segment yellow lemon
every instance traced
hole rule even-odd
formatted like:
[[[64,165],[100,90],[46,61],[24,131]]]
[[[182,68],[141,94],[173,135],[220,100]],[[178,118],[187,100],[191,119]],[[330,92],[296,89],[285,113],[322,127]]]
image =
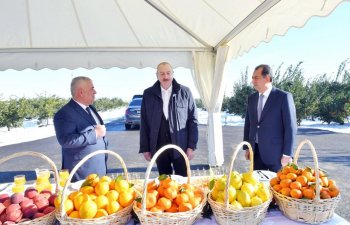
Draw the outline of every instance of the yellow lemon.
[[[115,190],[116,190],[120,193],[129,189],[129,183],[125,180],[117,180],[115,183]]]
[[[96,214],[98,209],[96,203],[89,198],[89,196],[84,194],[84,200],[81,204],[80,206],[79,213],[80,218],[85,219],[89,219],[94,218]]]
[[[89,195],[89,196],[91,200],[95,200],[97,197],[96,193],[92,193],[90,194]]]
[[[110,184],[112,180],[112,178],[108,176],[104,175],[106,176],[102,176],[100,179],[100,181],[105,181],[109,183],[107,184]]]
[[[81,205],[84,200],[84,195],[88,195],[86,194],[79,194],[81,195],[77,195],[74,199],[73,201],[75,209],[78,210],[79,210]]]
[[[106,197],[108,198],[109,202],[114,201],[118,201],[119,195],[119,193],[115,190],[109,190],[111,191],[107,192]]]
[[[100,183],[99,181],[95,187],[95,193],[98,195],[105,195],[109,190],[109,186],[108,182],[104,181],[101,181]]]
[[[98,209],[96,214],[95,217],[96,218],[103,217],[104,216],[108,216],[108,212],[104,209]]]
[[[56,209],[60,209],[61,199],[61,194],[57,194],[59,195],[55,198],[54,203],[54,205]]]
[[[109,201],[107,197],[103,195],[100,195],[99,197],[98,195],[94,201],[96,204],[98,208],[98,209],[102,209],[106,208],[107,204],[108,206]]]
[[[68,215],[74,210],[74,206],[73,201],[69,200],[71,199],[66,199],[64,202],[65,212],[66,210],[67,215]]]
[[[74,201],[75,197],[79,195],[82,195],[82,192],[78,191],[73,191],[75,192],[70,193],[68,196],[69,199],[73,201]]]
[[[69,215],[69,217],[74,218],[80,218],[79,213],[78,211],[72,211]]]
[[[94,187],[90,186],[85,186],[80,188],[80,192],[84,193],[85,194],[90,194],[94,192]]]
[[[106,208],[107,211],[109,215],[114,213],[118,212],[121,208],[120,204],[116,201],[112,201],[114,202],[109,202],[109,203]]]
[[[119,204],[123,207],[126,207],[133,203],[134,199],[134,194],[133,189],[130,189],[130,190],[122,192],[119,194],[119,198],[118,200]]]

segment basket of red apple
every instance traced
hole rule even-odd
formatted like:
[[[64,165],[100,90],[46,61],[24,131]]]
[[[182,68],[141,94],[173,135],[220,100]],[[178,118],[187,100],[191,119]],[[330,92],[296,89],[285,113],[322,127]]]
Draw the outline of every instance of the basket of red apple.
[[[311,224],[317,224],[325,222],[332,218],[335,209],[340,199],[340,192],[334,180],[329,178],[327,173],[319,167],[316,151],[312,143],[308,140],[304,140],[299,145],[296,150],[293,162],[283,167],[270,181],[270,188],[281,211],[289,218],[293,220]],[[308,144],[312,152],[314,164],[314,168],[308,167],[302,168],[298,166],[298,161],[300,150],[306,144]]]
[[[37,182],[32,186],[26,185],[25,175],[18,175],[14,176],[14,182],[10,186],[9,190],[5,189],[4,193],[0,193],[0,224],[15,224],[24,225],[28,224],[35,225],[50,225],[54,223],[55,219],[55,212],[54,202],[59,189],[59,178],[57,168],[54,162],[46,156],[38,152],[28,151],[13,154],[0,159],[0,164],[12,159],[24,156],[31,156],[42,159],[51,165],[55,181],[55,186],[53,189],[50,180],[50,171],[47,169],[41,170],[40,177],[37,173]]]

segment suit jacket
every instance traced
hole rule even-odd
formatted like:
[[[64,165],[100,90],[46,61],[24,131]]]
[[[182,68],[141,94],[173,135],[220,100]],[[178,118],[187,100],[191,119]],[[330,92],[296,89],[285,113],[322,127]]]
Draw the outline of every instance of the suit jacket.
[[[253,150],[255,147],[256,132],[258,134],[259,150],[261,158],[266,165],[272,165],[272,167],[281,167],[281,159],[282,155],[293,156],[293,150],[297,129],[296,116],[296,112],[292,94],[289,93],[276,88],[272,88],[271,92],[264,106],[261,116],[260,121],[257,120],[257,106],[259,97],[259,93],[257,92],[249,96],[245,120],[244,133],[244,141],[251,143]]]
[[[169,125],[172,143],[178,146],[185,151],[188,148],[196,149],[198,140],[198,123],[196,106],[189,88],[179,84],[174,78],[172,84],[173,85],[172,96],[169,101]],[[161,92],[160,82],[158,80],[152,87],[148,88],[144,91],[141,109],[140,147],[139,153],[150,152],[153,156],[157,150],[157,143],[161,120],[163,113],[163,102]],[[180,153],[174,151],[175,158],[180,157]]]
[[[57,139],[62,148],[62,168],[72,170],[77,163],[87,155],[97,150],[103,150],[107,149],[108,143],[106,137],[100,138],[97,139],[94,127],[96,124],[95,120],[78,104],[73,100],[71,100],[57,112],[54,117],[54,125]],[[99,154],[86,161],[77,171],[73,178],[74,181],[85,179],[88,174],[95,173],[102,175],[106,175],[106,164],[107,156],[105,155]],[[101,124],[104,123],[94,107],[90,106],[99,119]]]

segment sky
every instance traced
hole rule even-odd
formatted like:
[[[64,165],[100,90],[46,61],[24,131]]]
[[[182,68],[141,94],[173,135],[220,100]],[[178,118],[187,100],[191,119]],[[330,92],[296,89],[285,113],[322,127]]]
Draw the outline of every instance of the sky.
[[[328,17],[312,17],[303,28],[291,28],[285,36],[276,36],[272,38],[271,42],[259,44],[257,48],[253,48],[247,53],[229,62],[225,71],[226,82],[225,96],[231,96],[233,84],[239,79],[242,72],[248,68],[248,75],[252,74],[254,67],[263,63],[271,65],[273,71],[283,62],[282,71],[290,65],[297,65],[298,62],[303,61],[302,67],[304,71],[305,78],[314,77],[321,74],[335,74],[340,63],[345,60],[350,59],[350,31],[349,27],[350,17],[350,2],[344,2],[337,7]],[[8,70],[4,71],[0,71],[0,99],[7,99],[13,97],[35,97],[39,95],[55,95],[66,98],[70,98],[70,83],[72,78],[80,75],[89,76],[93,81],[97,93],[96,98],[106,97],[111,98],[116,97],[129,101],[134,94],[142,94],[143,90],[152,85],[156,80],[155,70],[151,68],[139,69],[132,68],[124,69],[115,68],[109,69],[99,69],[88,70],[80,68],[75,70],[60,69],[55,71],[47,69],[36,71],[28,69],[21,71]],[[183,68],[178,68],[174,70],[174,77],[180,83],[190,87],[195,98],[200,98],[193,81],[190,70]],[[350,69],[349,64],[346,69]]]

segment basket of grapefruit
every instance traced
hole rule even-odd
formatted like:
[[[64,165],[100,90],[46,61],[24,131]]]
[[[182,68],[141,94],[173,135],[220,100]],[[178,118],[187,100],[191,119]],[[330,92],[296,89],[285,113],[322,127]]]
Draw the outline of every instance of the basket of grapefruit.
[[[241,142],[236,148],[233,154],[228,175],[224,175],[210,181],[209,186],[211,191],[208,197],[208,201],[212,209],[217,222],[220,224],[230,224],[234,225],[247,224],[252,225],[259,224],[266,217],[267,209],[272,199],[272,195],[268,187],[264,183],[259,181],[254,175],[253,170],[253,152],[251,146],[248,142]],[[234,162],[238,153],[244,145],[248,146],[250,154],[250,167],[249,171],[241,174],[236,171],[232,171]]]
[[[134,202],[133,208],[141,224],[160,225],[160,224],[169,225],[175,225],[193,224],[201,215],[203,208],[206,203],[206,196],[204,191],[199,187],[191,184],[191,173],[188,158],[182,149],[175,145],[166,145],[157,151],[150,162],[146,171],[144,183],[141,197]],[[188,182],[180,182],[182,181],[170,175],[160,175],[156,180],[150,180],[149,178],[152,167],[158,156],[165,151],[170,149],[174,149],[180,153],[185,160],[187,169],[187,177],[185,178]]]
[[[317,224],[325,222],[332,218],[335,209],[340,199],[340,192],[334,180],[329,178],[326,172],[320,169],[319,166],[316,151],[312,143],[308,140],[304,140],[298,145],[293,162],[283,167],[270,181],[270,188],[281,211],[289,218],[293,220],[311,224]],[[314,164],[314,169],[308,167],[302,168],[298,166],[298,160],[301,149],[305,144],[308,144],[312,153]]]
[[[133,184],[129,183],[127,169],[123,160],[117,153],[109,150],[98,150],[84,157],[72,170],[63,189],[62,193],[59,194],[55,201],[56,211],[56,217],[60,222],[61,225],[99,225],[122,224],[126,224],[131,217],[131,213],[132,207],[136,194]],[[76,182],[79,184],[78,188],[72,189],[71,180],[73,176],[83,163],[97,154],[108,154],[113,156],[121,162],[125,175],[125,179],[121,175],[115,178],[106,175],[100,177],[96,174],[89,174],[83,182]]]
[[[49,163],[52,168],[56,185],[53,191],[51,185],[49,182],[49,171],[47,170],[48,174],[47,181],[48,185],[41,189],[34,187],[25,185],[26,181],[25,176],[21,175],[20,181],[15,179],[19,177],[14,178],[14,184],[12,188],[12,193],[0,193],[0,224],[14,224],[25,225],[29,224],[34,225],[50,225],[54,223],[55,219],[55,212],[54,201],[59,190],[59,177],[56,165],[50,158],[38,152],[30,151],[23,152],[20,152],[4,157],[0,161],[1,164],[11,159],[24,156],[30,156],[39,158]]]

